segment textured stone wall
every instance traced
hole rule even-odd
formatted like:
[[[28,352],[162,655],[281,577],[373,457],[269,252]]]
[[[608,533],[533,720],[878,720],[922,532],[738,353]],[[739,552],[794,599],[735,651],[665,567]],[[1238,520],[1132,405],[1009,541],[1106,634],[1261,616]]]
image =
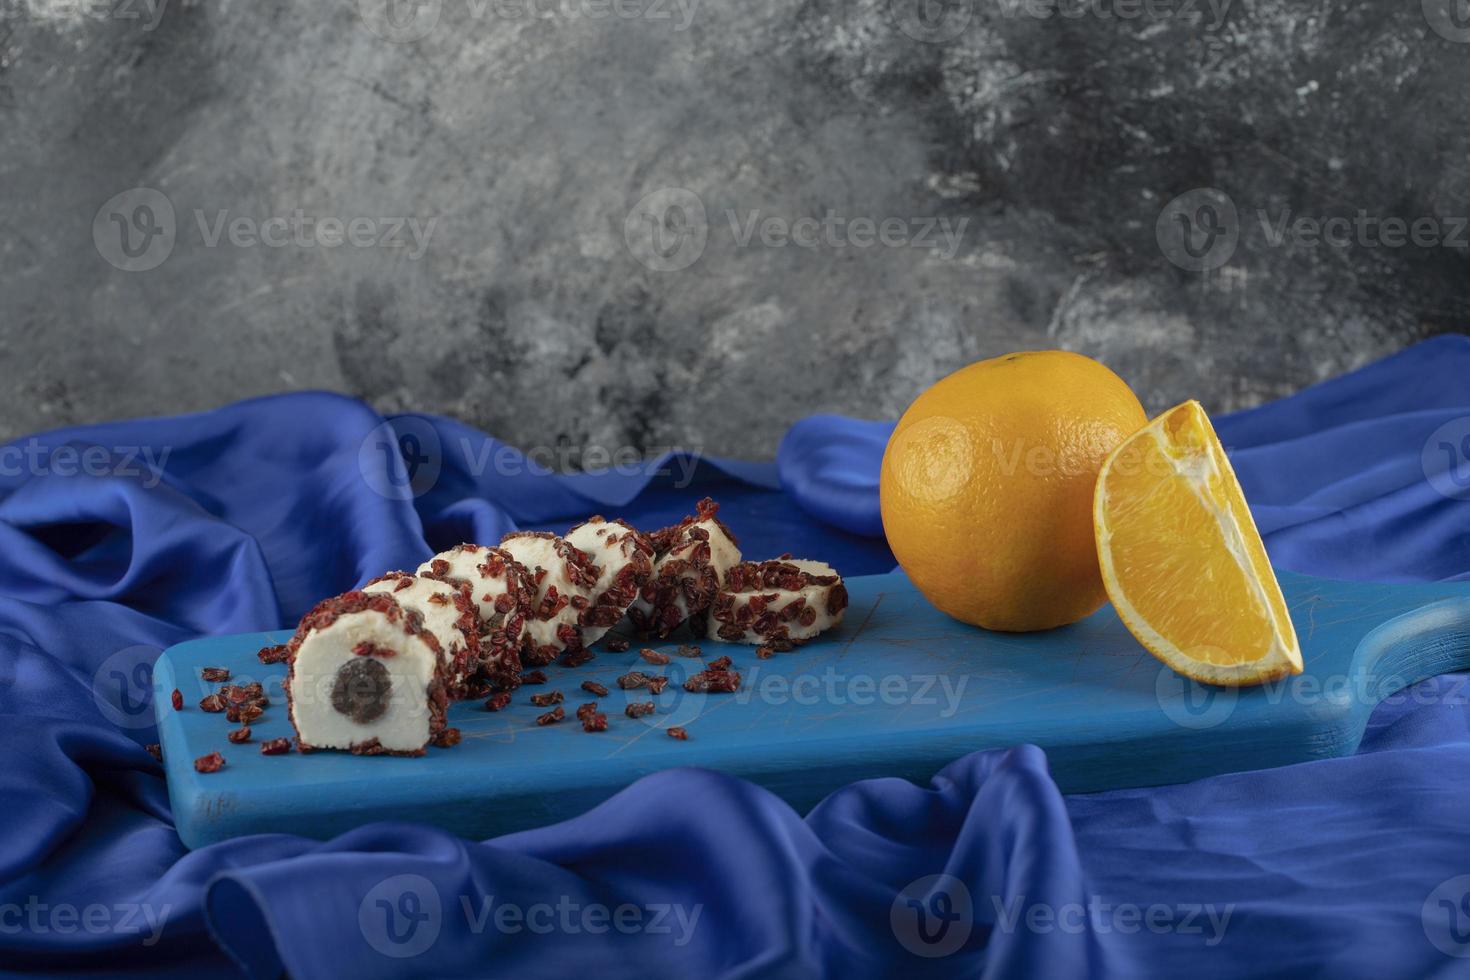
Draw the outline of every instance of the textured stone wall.
[[[1152,411],[1193,395],[1215,411],[1254,405],[1470,320],[1464,216],[1470,207],[1470,22],[1460,0],[948,0],[472,0],[166,3],[161,0],[0,0],[0,435],[104,418],[201,409],[240,397],[315,386],[349,391],[382,408],[448,412],[522,446],[683,447],[763,458],[792,420],[818,410],[893,417],[924,386],[965,362],[1014,349],[1061,346],[1096,355],[1124,374]]]

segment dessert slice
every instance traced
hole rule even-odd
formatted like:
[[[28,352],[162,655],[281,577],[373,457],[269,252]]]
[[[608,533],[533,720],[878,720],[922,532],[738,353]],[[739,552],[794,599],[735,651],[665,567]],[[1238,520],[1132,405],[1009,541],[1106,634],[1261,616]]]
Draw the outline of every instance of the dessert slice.
[[[508,690],[518,686],[522,649],[527,637],[526,622],[533,605],[536,590],[525,567],[503,549],[472,544],[461,544],[437,555],[419,567],[416,573],[421,577],[436,579],[450,584],[467,586],[480,618],[480,675],[470,686]]]
[[[654,549],[647,537],[621,520],[608,521],[600,516],[594,516],[570,529],[564,540],[588,556],[596,565],[600,573],[592,588],[591,604],[581,612],[578,621],[584,647],[594,644],[622,619],[652,577]]]
[[[299,750],[336,749],[361,754],[424,755],[426,745],[444,730],[451,662],[419,613],[402,606],[392,592],[353,591],[321,602],[303,618],[288,646],[288,674],[286,685],[289,719],[296,733]]]
[[[711,608],[707,634],[713,639],[785,648],[813,637],[841,623],[848,603],[847,591],[839,575],[827,563],[787,557],[758,562],[742,562],[727,570],[724,582]]]
[[[640,635],[664,638],[688,619],[696,632],[703,632],[708,612],[722,583],[725,572],[741,560],[738,544],[732,533],[717,517],[718,505],[708,497],[697,504],[697,513],[683,519],[679,524],[654,532],[648,536],[656,554],[652,576],[629,611],[630,620]]]
[[[526,568],[535,592],[525,625],[527,635],[522,655],[523,662],[532,666],[541,666],[551,662],[562,652],[582,649],[583,642],[579,624],[581,615],[592,606],[593,592],[601,573],[589,556],[562,538],[548,532],[525,531],[508,534],[502,539],[501,548]]]
[[[447,662],[446,680],[448,697],[455,700],[464,698],[467,682],[480,672],[480,615],[472,599],[468,585],[456,585],[395,570],[378,577],[363,587],[362,591],[369,594],[389,593],[401,607],[418,615],[425,629],[434,635]]]

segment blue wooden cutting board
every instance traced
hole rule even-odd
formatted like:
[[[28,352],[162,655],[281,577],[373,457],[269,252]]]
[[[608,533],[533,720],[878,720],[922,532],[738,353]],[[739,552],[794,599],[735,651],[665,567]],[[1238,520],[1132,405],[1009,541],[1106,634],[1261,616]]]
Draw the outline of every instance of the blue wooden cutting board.
[[[549,684],[519,689],[507,710],[488,713],[478,701],[451,705],[448,722],[463,731],[463,744],[419,758],[362,757],[330,752],[263,757],[258,742],[290,733],[281,687],[285,665],[262,666],[254,655],[261,646],[286,641],[289,631],[207,638],[169,648],[155,666],[155,691],[184,693],[185,710],[173,711],[167,695],[155,699],[171,801],[179,835],[190,848],[250,833],[284,832],[325,838],[377,819],[429,822],[466,837],[484,838],[578,815],[648,773],[685,764],[723,770],[765,786],[802,811],[853,780],[890,775],[923,782],[950,761],[975,750],[1033,742],[1046,750],[1058,785],[1068,793],[1163,784],[1348,754],[1356,749],[1374,704],[1418,679],[1470,666],[1470,583],[1387,585],[1280,576],[1305,655],[1304,675],[1245,690],[1208,688],[1183,679],[1154,660],[1127,632],[1109,607],[1063,630],[1021,635],[993,633],[952,621],[929,605],[900,574],[849,579],[851,605],[844,626],[793,652],[760,661],[751,647],[704,642],[705,659],[728,653],[744,677],[738,694],[688,694],[680,684],[700,662],[676,657],[666,669],[645,664],[633,646],[575,669],[547,668]],[[230,745],[223,715],[202,712],[197,701],[219,686],[198,679],[204,666],[228,667],[235,682],[262,681],[272,701],[250,744]],[[613,679],[633,668],[673,676],[652,716],[626,718],[625,704],[651,698],[647,691],[621,691]],[[565,721],[539,728],[529,695],[558,689],[565,694]],[[576,706],[593,699],[609,717],[608,732],[586,734],[573,716]],[[195,757],[217,750],[228,760],[223,771],[201,775],[192,768]],[[578,689],[583,680],[601,681],[611,692],[599,700]],[[687,728],[687,742],[666,736],[670,724]]]

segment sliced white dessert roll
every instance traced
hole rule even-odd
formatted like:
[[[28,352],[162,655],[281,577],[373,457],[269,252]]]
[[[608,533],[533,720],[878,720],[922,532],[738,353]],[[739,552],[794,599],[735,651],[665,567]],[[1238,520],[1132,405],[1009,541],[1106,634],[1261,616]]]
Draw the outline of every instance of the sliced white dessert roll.
[[[582,649],[583,643],[579,625],[581,614],[592,605],[593,592],[601,574],[589,556],[562,538],[548,532],[525,531],[508,534],[502,539],[501,548],[526,568],[536,592],[525,625],[527,637],[522,654],[523,663],[538,667],[551,662],[562,652]]]
[[[369,594],[390,593],[400,606],[421,616],[424,628],[435,636],[447,661],[445,679],[450,699],[464,698],[467,683],[481,671],[480,615],[467,586],[395,571],[374,579],[361,590]]]
[[[583,646],[594,644],[623,618],[653,574],[653,547],[644,535],[621,520],[608,521],[600,516],[594,516],[570,529],[564,540],[588,556],[599,571],[593,587],[589,606],[581,612],[578,620]]]
[[[481,679],[488,688],[509,689],[518,686],[521,663],[520,653],[527,637],[526,622],[534,603],[535,589],[526,568],[503,549],[472,544],[461,544],[435,556],[417,568],[417,575],[467,587],[480,617]]]
[[[847,592],[839,574],[824,562],[783,557],[779,559],[735,564],[725,572],[723,584],[711,607],[707,631],[708,637],[727,641],[771,646],[780,649],[811,638],[841,623],[848,604]]]
[[[355,591],[319,603],[300,623],[288,647],[288,677],[286,683],[289,718],[297,736],[299,750],[334,749],[361,754],[423,755],[426,745],[445,729],[445,711],[449,698],[446,678],[450,661],[418,612],[402,607],[392,593]]]
[[[688,619],[696,632],[703,632],[707,614],[721,586],[726,571],[742,560],[738,544],[732,533],[717,517],[718,505],[708,497],[697,504],[697,513],[683,519],[679,524],[654,532],[648,536],[656,551],[652,577],[629,612],[630,621],[641,635],[663,638]]]

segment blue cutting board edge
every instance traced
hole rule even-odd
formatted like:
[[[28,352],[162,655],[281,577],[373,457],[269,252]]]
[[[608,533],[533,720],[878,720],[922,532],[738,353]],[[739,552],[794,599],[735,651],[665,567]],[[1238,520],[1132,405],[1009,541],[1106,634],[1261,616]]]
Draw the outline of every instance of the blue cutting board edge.
[[[636,722],[621,713],[628,700],[650,700],[647,691],[622,692],[612,680],[630,669],[686,675],[699,662],[676,657],[668,669],[647,665],[633,648],[617,655],[597,647],[598,659],[578,669],[548,668],[549,684],[517,690],[511,708],[492,714],[475,701],[451,705],[449,722],[465,734],[461,745],[420,758],[362,757],[330,752],[262,757],[259,742],[291,733],[279,687],[285,665],[260,665],[255,651],[290,637],[289,631],[200,638],[166,650],[155,665],[155,690],[184,692],[184,711],[155,699],[175,827],[190,848],[252,833],[281,832],[326,838],[378,819],[417,820],[480,839],[576,816],[647,774],[682,764],[707,767],[752,780],[804,811],[835,789],[858,779],[891,776],[924,782],[947,763],[971,751],[1031,743],[1046,749],[1054,778],[1066,793],[1155,785],[1349,754],[1357,748],[1374,704],[1403,685],[1470,665],[1470,583],[1389,584],[1342,582],[1281,573],[1306,662],[1305,674],[1257,689],[1207,689],[1172,674],[1139,646],[1108,607],[1070,627],[1036,634],[997,634],[953,621],[928,605],[901,573],[848,579],[851,607],[842,627],[792,652],[759,662],[751,647],[706,642],[706,658],[728,653],[745,676],[739,694],[694,696],[669,683],[652,718]],[[197,700],[220,686],[198,680],[203,666],[227,666],[238,681],[261,680],[274,697],[249,744],[229,744],[224,716],[199,711]],[[563,690],[567,718],[556,726],[538,727],[530,693]],[[573,716],[577,704],[597,699],[610,720],[609,732],[586,734]],[[218,774],[196,773],[193,758],[219,750],[228,762]],[[578,688],[592,678],[611,688],[609,698],[595,699]],[[683,724],[691,737],[684,743],[663,734],[668,724]]]

